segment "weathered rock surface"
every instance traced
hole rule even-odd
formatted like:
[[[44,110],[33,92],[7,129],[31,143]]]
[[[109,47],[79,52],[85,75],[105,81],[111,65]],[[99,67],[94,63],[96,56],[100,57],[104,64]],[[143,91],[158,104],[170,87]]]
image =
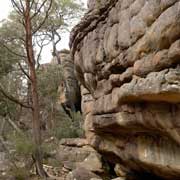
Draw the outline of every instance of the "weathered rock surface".
[[[61,165],[64,166],[67,170],[71,170],[76,169],[78,163],[80,163],[84,161],[91,153],[95,153],[95,150],[91,147],[87,145],[87,141],[84,139],[62,139],[60,142],[59,148],[58,149],[58,153],[56,159],[63,164]]]
[[[95,178],[99,179],[99,177],[95,174],[88,170],[84,168],[78,168],[69,173],[67,177],[66,176],[66,180],[90,180],[91,178]]]
[[[91,147],[87,144],[87,140],[85,139],[75,138],[72,138],[68,139],[62,139],[59,146],[58,150],[58,154],[56,156],[56,160],[58,160],[61,164],[61,168],[64,173],[64,174],[68,174],[67,178],[68,180],[74,178],[78,179],[79,180],[79,178],[84,180],[88,178],[90,178],[87,180],[89,180],[94,177],[99,178],[98,175],[100,175],[103,177],[107,177],[108,175],[107,168],[108,167],[103,164],[103,160],[101,155],[98,153]],[[85,172],[83,172],[84,170],[85,168]]]
[[[101,0],[97,1],[93,0],[89,0],[88,5],[89,11],[78,25],[73,29],[70,40],[71,54],[75,64],[76,72],[78,78],[81,83],[82,105],[82,110],[84,114],[86,135],[89,143],[105,157],[115,168],[117,175],[130,173],[139,174],[150,174],[167,179],[180,179],[180,0]],[[118,171],[117,164],[121,166],[124,171]]]
[[[104,171],[102,161],[102,159],[100,155],[94,152],[95,153],[91,153],[83,162],[77,164],[78,167],[82,167],[89,170],[93,172],[99,173],[103,173]]]
[[[74,111],[80,109],[80,89],[75,75],[74,74],[74,64],[70,55],[70,52],[67,50],[62,50],[59,52],[59,56],[63,73],[64,78],[64,82],[61,83],[59,87],[60,101],[60,103]],[[54,59],[53,63],[57,63]]]
[[[125,180],[125,178],[119,177],[120,178],[111,179],[114,180]]]

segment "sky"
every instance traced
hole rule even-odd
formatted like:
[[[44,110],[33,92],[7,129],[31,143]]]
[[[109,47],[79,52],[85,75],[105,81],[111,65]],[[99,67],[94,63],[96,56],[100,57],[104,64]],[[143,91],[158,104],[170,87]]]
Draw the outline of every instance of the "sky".
[[[8,14],[12,8],[11,3],[11,1],[9,0],[0,0],[0,21],[4,19],[8,16]],[[42,54],[42,59],[41,63],[46,63],[50,62],[51,58],[52,60],[51,54],[51,50],[52,50],[51,46],[46,46],[43,51]],[[68,46],[69,40],[69,33],[66,33],[62,35],[61,36],[62,39],[58,46],[58,50],[64,49],[64,48],[68,49],[70,47]],[[80,0],[85,4],[87,4],[87,0]]]

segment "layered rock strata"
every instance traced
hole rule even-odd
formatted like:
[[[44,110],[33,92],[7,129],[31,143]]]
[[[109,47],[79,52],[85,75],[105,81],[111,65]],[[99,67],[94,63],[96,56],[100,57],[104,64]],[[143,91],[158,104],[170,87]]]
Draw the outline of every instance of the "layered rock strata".
[[[75,64],[76,72],[78,78],[82,85],[82,108],[85,118],[85,125],[86,135],[89,142],[93,147],[103,154],[106,159],[115,167],[121,167],[120,174],[116,172],[118,176],[125,176],[131,173],[138,174],[149,173],[165,179],[180,179],[180,65],[180,0],[175,0],[89,0],[88,4],[89,10],[83,19],[72,31],[70,40],[71,54]]]
[[[72,138],[68,139],[62,139],[60,142],[59,149],[58,147],[58,152],[56,155],[56,159],[61,163],[62,167],[62,172],[64,172],[66,178],[64,179],[68,180],[75,179],[81,180],[79,179],[86,180],[90,180],[90,177],[98,177],[98,175],[100,175],[104,177],[108,177],[107,169],[103,163],[103,161],[101,155],[96,152],[93,148],[89,146],[87,140],[85,139],[75,138]]]

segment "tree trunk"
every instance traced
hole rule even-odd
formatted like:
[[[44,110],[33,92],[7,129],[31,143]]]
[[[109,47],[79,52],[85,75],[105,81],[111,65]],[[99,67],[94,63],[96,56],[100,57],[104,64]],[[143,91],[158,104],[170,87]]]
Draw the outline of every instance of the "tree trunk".
[[[40,112],[38,95],[37,84],[37,80],[35,68],[35,61],[33,48],[32,37],[32,30],[30,12],[30,1],[28,0],[26,0],[25,22],[26,40],[26,48],[28,64],[30,72],[31,84],[32,104],[32,122],[33,132],[35,147],[35,151],[34,156],[36,167],[37,173],[42,177],[46,177],[47,175],[44,170],[43,167],[42,160],[42,156],[41,143],[42,145],[41,139],[40,120]]]

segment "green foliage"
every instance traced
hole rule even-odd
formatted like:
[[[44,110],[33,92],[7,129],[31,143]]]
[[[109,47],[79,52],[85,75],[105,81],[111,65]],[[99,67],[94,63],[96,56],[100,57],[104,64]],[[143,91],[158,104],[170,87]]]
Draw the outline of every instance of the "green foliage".
[[[26,88],[22,82],[23,81],[21,72],[17,71],[16,66],[15,64],[9,64],[8,71],[12,71],[10,72],[5,72],[5,67],[0,66],[2,67],[2,72],[0,76],[0,89],[4,91],[6,94],[7,95],[12,96],[17,99],[22,99],[25,95],[24,91]],[[11,101],[7,98],[4,95],[0,90],[0,116],[4,116],[8,114],[11,114],[15,118],[18,111],[16,110],[20,107],[17,104]],[[2,64],[5,64],[2,62],[1,60]]]
[[[35,149],[35,145],[28,139],[24,138],[21,137],[21,138],[16,139],[15,145],[16,147],[16,151],[19,155],[28,156],[33,153]]]
[[[19,99],[20,92],[22,92],[22,88],[24,88],[22,82],[23,73],[19,70],[17,63],[23,60],[23,58],[17,55],[19,54],[23,55],[24,50],[22,42],[23,33],[22,31],[22,27],[23,26],[16,22],[20,21],[20,17],[16,14],[16,16],[13,12],[9,17],[10,18],[6,20],[1,23],[0,30],[0,88],[2,88],[4,92],[15,97]],[[0,92],[0,116],[3,116],[8,113],[14,114],[15,117],[17,105],[8,100],[3,94],[4,93]]]
[[[37,72],[38,83],[38,87],[40,98],[41,104],[48,105],[47,103],[54,102],[56,102],[58,97],[58,88],[60,84],[63,80],[63,76],[61,67],[57,65],[53,65],[49,64],[43,68],[43,67],[38,71]]]
[[[1,116],[4,117],[8,114],[14,114],[14,117],[17,111],[17,107],[16,104],[8,100],[2,95],[1,94],[0,92],[0,118]]]
[[[82,120],[82,116],[80,112],[71,112],[71,116],[73,117],[73,120],[66,114],[65,113],[63,110],[59,110],[56,115],[56,125],[52,131],[52,135],[59,139],[66,138],[73,138],[82,137],[83,135],[83,130],[81,126]]]
[[[16,167],[12,168],[10,172],[9,172],[11,176],[12,176],[16,179],[14,180],[24,180],[30,177],[29,169],[28,171],[26,168],[22,167],[14,168]]]
[[[81,137],[85,134],[84,133],[82,126],[83,122],[83,118],[81,112],[77,111],[79,112],[73,112],[71,113],[73,118],[72,117],[73,121],[73,125],[77,135],[77,137]]]
[[[58,98],[60,95],[58,91],[59,86],[64,80],[63,73],[63,71],[60,65],[50,65],[46,66],[48,67],[43,68],[38,71],[38,83],[40,98],[41,106],[41,110],[42,114],[47,114],[47,121],[49,121],[51,117],[55,125],[55,127],[49,131],[51,131],[51,133],[49,133],[59,139],[64,138],[71,138],[80,137],[83,135],[83,131],[81,126],[82,120],[82,116],[80,112],[70,112],[72,118],[69,117],[64,111],[61,106],[62,105],[58,105]]]
[[[11,134],[10,137],[11,143],[12,141],[14,146],[15,152],[16,154],[20,156],[25,157],[31,156],[34,152],[36,147],[33,141],[33,139],[25,135],[14,133],[16,134]]]
[[[52,159],[47,159],[45,160],[45,164],[47,164],[54,167],[58,167],[58,168],[62,166],[63,165],[62,162],[57,159],[51,158]]]
[[[4,72],[8,73],[12,71],[12,69],[16,63],[22,61],[20,60],[24,60],[23,56],[25,55],[24,42],[23,38],[24,36],[23,25],[20,23],[21,19],[20,15],[14,12],[11,12],[8,19],[4,20],[1,24],[0,29],[0,76],[2,72]]]
[[[13,67],[13,58],[12,54],[9,53],[6,48],[1,47],[0,50],[0,77],[4,76],[10,72],[11,72],[11,71]]]
[[[75,21],[80,18],[80,17],[84,11],[83,4],[81,1],[71,0],[54,0],[52,6],[51,10],[47,19],[45,23],[42,27],[40,31],[42,30],[42,31],[44,30],[49,33],[51,34],[52,32],[52,30],[64,30],[69,27],[72,26],[72,22]]]
[[[20,45],[20,47],[24,47],[22,45],[23,41],[21,40],[24,38],[25,34],[22,22],[22,16],[20,15],[15,11],[11,11],[8,17],[8,19],[4,20],[1,25],[0,32],[1,36],[1,40],[6,40],[6,42],[10,43],[14,42],[13,43]],[[19,47],[15,47],[18,48],[20,48]]]

